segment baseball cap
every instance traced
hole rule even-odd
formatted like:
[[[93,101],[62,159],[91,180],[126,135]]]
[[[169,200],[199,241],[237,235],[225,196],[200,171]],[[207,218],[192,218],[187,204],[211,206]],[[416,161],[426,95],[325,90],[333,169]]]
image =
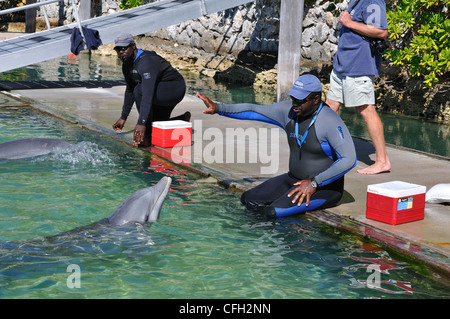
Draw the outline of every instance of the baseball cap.
[[[293,87],[288,95],[300,100],[305,99],[310,93],[315,92],[322,92],[322,85],[319,79],[315,76],[311,74],[304,74],[297,79],[294,83]]]
[[[115,47],[119,47],[120,46],[124,47],[135,43],[135,42],[132,35],[128,33],[122,33],[118,35],[115,40]]]

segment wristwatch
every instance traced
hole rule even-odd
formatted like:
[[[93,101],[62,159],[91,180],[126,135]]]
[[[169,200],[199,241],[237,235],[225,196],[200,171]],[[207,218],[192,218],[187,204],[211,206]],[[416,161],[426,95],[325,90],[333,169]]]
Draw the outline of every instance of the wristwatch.
[[[314,177],[311,181],[311,187],[316,188],[318,187],[318,185]]]

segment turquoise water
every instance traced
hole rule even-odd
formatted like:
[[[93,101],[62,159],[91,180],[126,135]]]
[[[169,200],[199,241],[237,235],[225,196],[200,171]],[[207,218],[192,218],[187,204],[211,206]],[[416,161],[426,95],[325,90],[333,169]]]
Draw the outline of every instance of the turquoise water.
[[[150,154],[104,136],[87,131],[25,107],[0,107],[0,142],[29,137],[63,138],[75,145],[38,158],[0,162],[0,298],[290,298],[449,298],[450,290],[421,274],[420,267],[394,257],[375,244],[363,242],[360,238],[325,225],[306,216],[269,220],[249,212],[240,205],[239,195],[221,188],[215,183],[174,166]],[[84,226],[110,216],[124,200],[136,190],[152,185],[164,175],[172,176],[173,184],[161,212],[160,221],[151,225],[134,225],[120,228],[103,225]],[[375,273],[381,282],[373,288],[366,285]],[[79,267],[80,278],[73,282],[71,267]],[[71,288],[76,281],[80,287]]]

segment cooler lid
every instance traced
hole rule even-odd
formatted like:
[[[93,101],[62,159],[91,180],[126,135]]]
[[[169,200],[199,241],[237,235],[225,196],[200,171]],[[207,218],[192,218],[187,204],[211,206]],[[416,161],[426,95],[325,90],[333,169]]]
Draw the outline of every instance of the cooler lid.
[[[171,121],[156,121],[152,123],[153,127],[155,127],[163,129],[184,128],[188,128],[192,127],[192,123],[190,122],[185,121],[181,120],[173,120]]]
[[[414,184],[400,181],[391,181],[391,182],[369,185],[367,187],[367,192],[373,193],[381,195],[390,197],[397,198],[421,194],[426,192],[426,187],[421,185]]]

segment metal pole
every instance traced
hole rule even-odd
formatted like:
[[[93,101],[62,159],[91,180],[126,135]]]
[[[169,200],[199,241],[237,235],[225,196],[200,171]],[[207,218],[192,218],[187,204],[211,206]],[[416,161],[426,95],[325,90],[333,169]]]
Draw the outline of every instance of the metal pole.
[[[79,29],[81,35],[84,40],[85,44],[86,42],[85,37],[83,32],[80,18],[78,14],[78,11],[77,6],[75,2],[75,0],[71,0],[73,8],[73,13]]]
[[[45,5],[44,5],[40,7],[44,15],[45,20],[48,31],[51,28],[47,13],[45,7]]]
[[[81,21],[86,20],[91,18],[91,0],[82,0],[80,3],[80,15]]]
[[[206,15],[207,13],[206,5],[205,0],[201,0],[200,5],[201,3],[201,11],[203,15]]]
[[[25,11],[25,32],[28,33],[32,33],[36,32],[36,17],[37,13],[36,12],[36,8],[34,8]],[[27,0],[26,3],[27,5],[36,3],[36,0]]]
[[[302,25],[303,20],[304,0],[281,0],[280,13],[280,25],[279,38],[278,59],[277,82],[277,100],[280,101],[288,99],[287,93],[291,90],[293,84],[298,77],[300,69]]]

